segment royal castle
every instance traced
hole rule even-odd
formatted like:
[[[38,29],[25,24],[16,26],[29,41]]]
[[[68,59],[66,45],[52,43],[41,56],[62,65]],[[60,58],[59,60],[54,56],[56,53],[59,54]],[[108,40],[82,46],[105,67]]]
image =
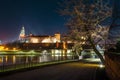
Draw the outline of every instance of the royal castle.
[[[73,45],[73,43],[68,42],[64,40],[63,39],[63,35],[61,39],[61,34],[60,33],[56,33],[53,35],[36,35],[32,34],[26,35],[25,33],[25,29],[23,26],[20,32],[18,40],[12,44],[8,44],[7,46],[13,47],[17,47],[18,49],[27,50],[34,50],[49,49],[71,49]]]
[[[32,34],[26,35],[25,33],[25,29],[23,26],[19,36],[19,40],[22,44],[23,42],[26,43],[52,43],[61,42],[61,34],[59,33],[55,33],[55,34],[51,36],[52,35],[36,35]]]

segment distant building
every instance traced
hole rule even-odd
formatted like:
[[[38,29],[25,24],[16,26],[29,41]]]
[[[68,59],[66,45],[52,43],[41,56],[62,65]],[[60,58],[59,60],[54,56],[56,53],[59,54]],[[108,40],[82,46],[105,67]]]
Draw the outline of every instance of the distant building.
[[[20,43],[52,43],[61,42],[61,34],[59,33],[55,33],[55,34],[51,36],[52,35],[37,35],[31,34],[27,36],[25,33],[25,29],[24,26],[23,26],[20,33],[19,38]]]
[[[30,35],[25,37],[25,42],[28,43],[52,43],[61,42],[60,36],[61,37],[60,33],[57,33],[52,36],[48,35],[34,35],[30,34]]]

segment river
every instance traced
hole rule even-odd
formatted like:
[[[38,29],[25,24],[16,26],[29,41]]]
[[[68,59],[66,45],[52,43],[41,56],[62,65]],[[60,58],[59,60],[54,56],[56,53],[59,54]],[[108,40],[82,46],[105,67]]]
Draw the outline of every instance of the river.
[[[66,60],[74,58],[71,56],[66,56],[52,55],[50,53],[41,55],[42,54],[20,54],[22,53],[14,54],[9,53],[5,54],[0,54],[0,66],[7,65],[17,64],[21,64],[25,63],[23,64],[28,63],[37,63],[46,62],[53,61]]]

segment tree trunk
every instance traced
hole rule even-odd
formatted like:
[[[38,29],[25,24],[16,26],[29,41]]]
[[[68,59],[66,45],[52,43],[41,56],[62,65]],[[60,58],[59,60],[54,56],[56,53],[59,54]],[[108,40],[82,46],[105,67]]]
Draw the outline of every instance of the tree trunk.
[[[76,50],[76,54],[77,54],[79,60],[82,59],[81,54],[81,50],[80,53]]]
[[[93,48],[93,49],[100,59],[103,65],[104,63],[105,65],[105,61],[102,55],[98,50],[92,40],[90,36],[89,37],[89,41],[91,45]]]

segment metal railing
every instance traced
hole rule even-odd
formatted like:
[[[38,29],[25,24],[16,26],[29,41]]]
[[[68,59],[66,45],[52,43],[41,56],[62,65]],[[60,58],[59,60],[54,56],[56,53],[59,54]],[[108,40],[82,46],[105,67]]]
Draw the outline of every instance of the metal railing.
[[[35,61],[31,61],[25,62],[25,61],[17,63],[18,62],[14,63],[6,64],[7,63],[2,63],[0,66],[0,72],[3,72],[16,70],[28,68],[32,68],[46,65],[59,63],[64,62],[74,61],[72,60],[74,59],[60,59],[58,60],[45,61],[41,62]]]

